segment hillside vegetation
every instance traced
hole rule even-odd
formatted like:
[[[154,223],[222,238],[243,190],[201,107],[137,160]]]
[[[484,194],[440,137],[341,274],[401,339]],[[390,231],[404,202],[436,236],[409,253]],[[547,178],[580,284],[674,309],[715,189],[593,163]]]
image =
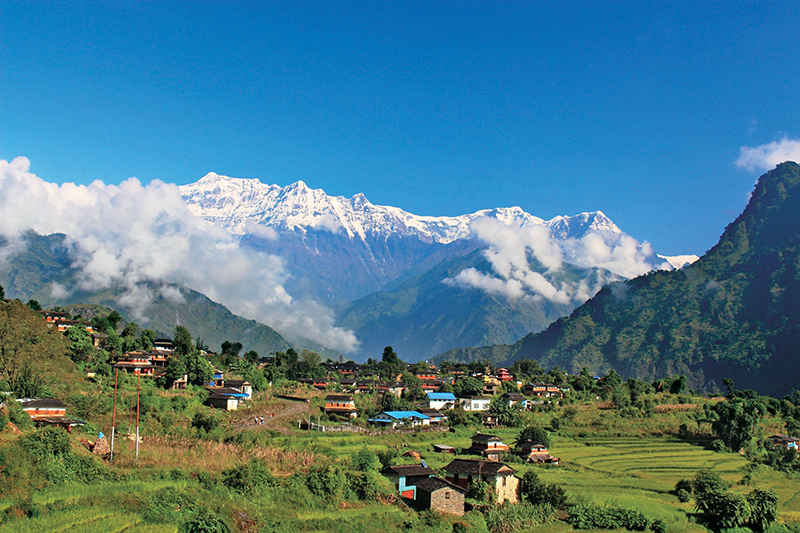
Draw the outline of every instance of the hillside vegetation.
[[[800,166],[788,161],[761,177],[744,212],[726,228],[718,243],[697,262],[678,271],[656,271],[630,281],[609,285],[566,318],[558,320],[542,333],[529,335],[512,345],[501,349],[509,354],[506,365],[521,358],[537,360],[547,366],[557,365],[575,373],[586,367],[593,373],[602,374],[613,368],[622,375],[648,380],[665,375],[685,374],[695,388],[720,388],[723,377],[730,377],[743,386],[778,396],[785,394],[800,383],[800,359],[796,340],[800,329],[800,186]]]

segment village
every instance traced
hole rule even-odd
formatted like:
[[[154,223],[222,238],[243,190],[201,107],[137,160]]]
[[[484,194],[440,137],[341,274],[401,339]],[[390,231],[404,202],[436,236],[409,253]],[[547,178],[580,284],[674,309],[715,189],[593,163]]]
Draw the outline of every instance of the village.
[[[261,389],[229,368],[227,372],[212,364],[214,354],[198,351],[210,370],[200,383],[193,383],[188,372],[165,379],[170,361],[179,358],[174,338],[154,338],[149,350],[131,350],[118,354],[109,363],[118,381],[120,372],[136,380],[137,394],[141,380],[159,381],[172,395],[191,390],[204,390],[203,404],[208,414],[225,413],[230,426],[241,431],[268,429],[296,427],[298,432],[347,433],[374,435],[431,434],[429,449],[438,458],[451,457],[436,469],[429,466],[416,449],[400,449],[391,464],[383,464],[380,473],[394,486],[396,496],[415,509],[459,516],[485,505],[515,504],[533,499],[518,465],[558,468],[563,459],[550,453],[551,438],[545,429],[530,425],[527,413],[557,410],[569,404],[575,385],[587,390],[587,375],[572,376],[559,371],[546,373],[540,368],[537,377],[554,378],[551,382],[513,375],[512,370],[483,364],[449,364],[438,367],[424,363],[404,364],[388,346],[382,362],[372,361],[362,365],[352,362],[319,362],[315,377],[299,378],[291,382],[259,384]],[[36,427],[56,426],[71,431],[87,422],[69,415],[67,404],[57,398],[16,398]],[[103,350],[107,334],[99,333],[89,322],[71,319],[66,313],[46,311],[40,313],[50,328],[66,335],[71,328],[79,328],[91,337],[92,350]],[[80,440],[89,451],[111,462],[114,454],[114,427],[110,437],[101,433],[95,441]],[[768,438],[776,449],[797,453],[800,439],[777,432]],[[614,375],[591,377],[590,382],[596,401],[611,399],[605,388]],[[252,360],[251,366],[267,375],[285,353]],[[473,429],[468,446],[454,446],[449,437],[456,428]],[[267,414],[252,408],[266,392],[272,398],[279,420],[274,411]],[[148,434],[139,431],[138,395],[136,405],[136,434],[123,436],[136,442],[137,461],[140,442],[147,442]],[[511,428],[517,428],[514,440],[496,434],[501,428],[506,436]],[[100,378],[96,371],[87,370],[88,379]],[[675,390],[677,380],[667,385]],[[134,416],[131,397],[130,420]]]

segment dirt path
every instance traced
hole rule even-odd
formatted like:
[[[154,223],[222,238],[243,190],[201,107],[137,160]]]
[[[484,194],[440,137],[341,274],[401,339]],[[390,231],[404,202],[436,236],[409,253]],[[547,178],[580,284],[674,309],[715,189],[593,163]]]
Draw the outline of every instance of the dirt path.
[[[280,404],[277,406],[262,406],[247,413],[247,416],[234,422],[234,428],[244,430],[256,430],[271,429],[281,431],[286,431],[285,419],[295,420],[299,418],[307,418],[309,407],[308,402],[279,399],[275,399]],[[263,424],[259,423],[263,418]]]

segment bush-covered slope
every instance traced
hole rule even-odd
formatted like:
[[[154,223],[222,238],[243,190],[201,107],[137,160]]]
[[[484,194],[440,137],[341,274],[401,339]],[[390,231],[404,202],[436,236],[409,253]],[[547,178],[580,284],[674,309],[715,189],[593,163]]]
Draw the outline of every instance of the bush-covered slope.
[[[696,263],[679,271],[669,272],[658,271],[629,281],[608,286],[567,318],[559,319],[542,333],[525,337],[511,347],[509,362],[523,357],[538,360],[545,366],[559,365],[571,371],[579,371],[583,366],[600,373],[612,368],[624,375],[645,379],[680,373],[688,375],[693,386],[698,387],[712,380],[719,385],[724,377],[731,377],[741,386],[754,388],[771,395],[782,395],[800,383],[800,346],[797,341],[800,328],[800,166],[788,161],[761,177],[745,210],[724,232],[718,243]]]

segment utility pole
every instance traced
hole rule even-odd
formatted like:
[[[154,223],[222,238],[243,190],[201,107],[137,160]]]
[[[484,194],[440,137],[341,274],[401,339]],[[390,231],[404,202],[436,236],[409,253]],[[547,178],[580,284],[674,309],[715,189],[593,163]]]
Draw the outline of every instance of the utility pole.
[[[135,458],[135,463],[138,467],[139,445],[139,435],[140,427],[139,429],[140,419],[140,374],[137,374],[137,407],[136,411],[137,417],[136,436],[136,440],[135,451],[136,449]]]
[[[114,394],[112,414],[112,422],[111,445],[111,453],[110,457],[109,464],[113,464],[114,447],[115,437],[115,427],[116,405],[117,396],[118,378],[119,368],[115,368],[115,377]]]

